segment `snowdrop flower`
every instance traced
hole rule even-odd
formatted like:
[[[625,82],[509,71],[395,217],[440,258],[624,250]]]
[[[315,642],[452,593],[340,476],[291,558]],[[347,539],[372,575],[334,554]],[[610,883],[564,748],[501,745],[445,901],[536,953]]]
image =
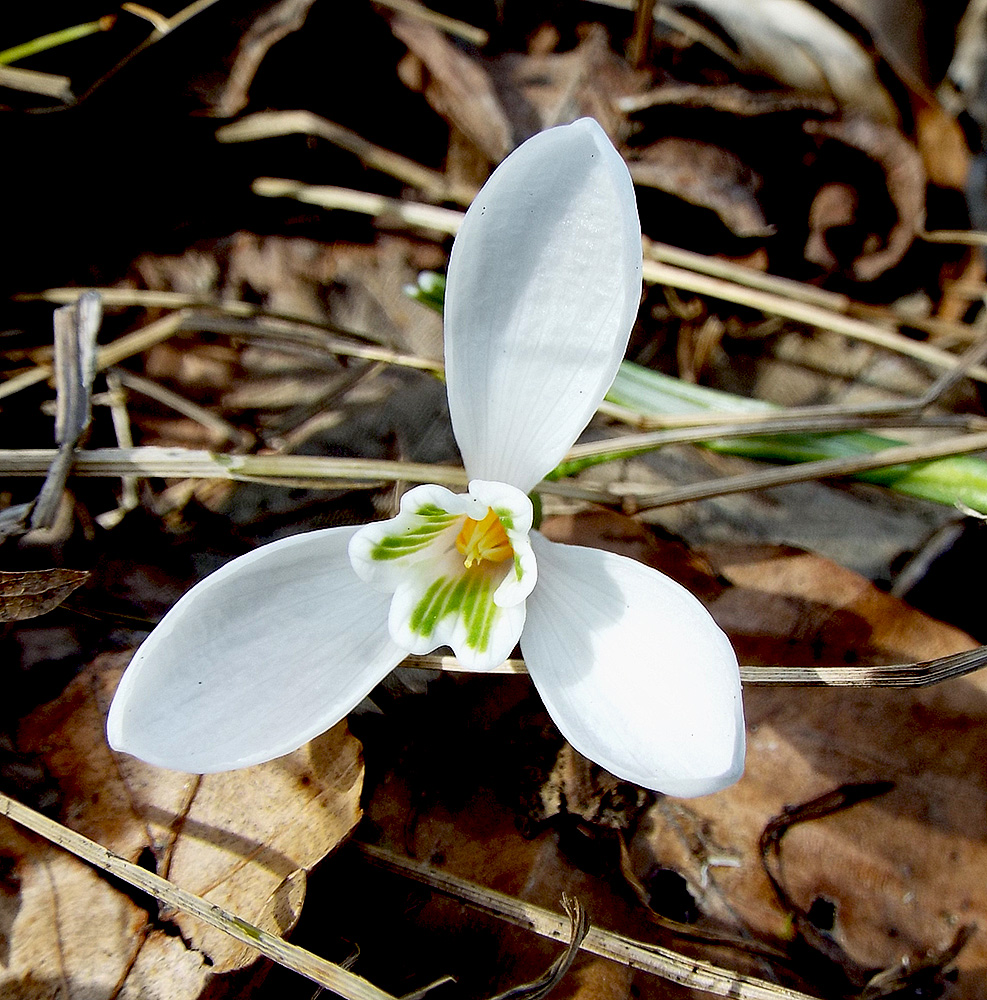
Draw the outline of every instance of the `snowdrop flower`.
[[[466,494],[424,484],[405,493],[396,518],[362,527],[337,527],[279,540],[234,560],[187,592],[134,655],[116,694],[107,720],[110,745],[154,764],[196,773],[253,765],[292,751],[338,722],[406,656],[448,644],[467,669],[485,670],[508,658],[518,640],[532,679],[556,725],[576,749],[621,778],[673,795],[708,794],[737,780],[743,768],[744,732],[738,665],[729,642],[694,596],[657,571],[613,553],[551,542],[533,528],[529,492],[557,465],[593,415],[617,372],[638,309],[641,277],[640,231],[632,185],[624,163],[595,121],[586,119],[541,133],[523,144],[496,170],[467,213],[449,263],[445,314],[446,374],[452,423],[470,481]]]

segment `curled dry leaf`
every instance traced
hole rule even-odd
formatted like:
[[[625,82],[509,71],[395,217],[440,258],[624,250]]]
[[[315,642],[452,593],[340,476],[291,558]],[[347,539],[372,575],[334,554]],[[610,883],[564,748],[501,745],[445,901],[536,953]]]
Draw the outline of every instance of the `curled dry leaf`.
[[[488,60],[470,55],[453,45],[441,32],[427,25],[396,16],[391,29],[421,63],[424,72],[421,80],[405,81],[423,91],[431,106],[474,144],[492,164],[497,164],[517,145],[539,131],[587,116],[595,118],[613,139],[626,127],[622,116],[615,111],[618,100],[641,89],[646,79],[612,51],[603,28],[592,25],[576,47],[566,52],[510,53]]]
[[[405,66],[405,83],[422,90],[431,106],[464,134],[494,164],[499,163],[520,140],[515,136],[500,104],[488,74],[480,61],[464,53],[434,27],[409,18],[395,16],[391,23],[392,31],[408,48],[412,56],[419,61],[422,72],[419,80],[411,80]]]
[[[852,263],[852,274],[860,281],[874,280],[901,260],[924,223],[926,178],[921,155],[896,129],[858,115],[849,118],[823,122],[806,122],[805,131],[823,138],[832,139],[861,152],[879,165],[884,175],[884,182],[896,218],[887,234],[876,234],[871,243],[863,239],[863,250]]]
[[[103,656],[70,683],[61,697],[22,721],[16,749],[38,755],[62,792],[58,819],[127,859],[147,864],[176,884],[223,906],[244,919],[284,933],[296,917],[305,883],[296,872],[313,866],[345,838],[359,819],[363,769],[359,744],[342,724],[288,757],[236,772],[201,777],[154,768],[108,750],[104,736],[105,712],[127,657]],[[172,1000],[197,997],[207,976],[247,965],[257,957],[231,938],[180,913],[164,912],[159,919],[178,926],[180,937],[83,864],[51,845],[25,836],[5,822],[0,829],[6,874],[0,894],[0,939],[4,950],[0,967],[0,994],[13,995],[32,979],[62,985],[68,995],[85,992],[93,1000],[117,995]]]
[[[714,212],[729,230],[739,237],[769,236],[774,232],[774,227],[768,224],[756,196],[761,184],[760,178],[733,152],[711,144],[669,135],[643,148],[629,166],[634,182],[641,186],[652,187]]]
[[[58,568],[40,570],[20,571],[0,571],[0,622],[10,622],[40,616],[52,610],[64,601],[73,591],[84,583],[90,575],[87,571]]]
[[[538,131],[587,116],[595,118],[612,138],[626,131],[625,119],[615,111],[621,99],[640,90],[646,79],[645,75],[634,70],[612,50],[606,33],[600,25],[591,25],[577,46],[570,51],[523,54],[507,53],[491,61],[490,72],[499,97],[516,135],[524,138]]]

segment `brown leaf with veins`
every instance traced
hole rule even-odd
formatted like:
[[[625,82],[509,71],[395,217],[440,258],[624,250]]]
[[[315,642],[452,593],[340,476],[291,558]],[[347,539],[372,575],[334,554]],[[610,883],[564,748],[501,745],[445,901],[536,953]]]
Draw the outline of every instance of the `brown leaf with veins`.
[[[632,847],[639,873],[657,864],[683,874],[703,913],[728,925],[784,942],[789,923],[760,866],[757,841],[764,824],[790,804],[807,800],[845,783],[890,780],[896,788],[886,796],[790,831],[781,850],[786,890],[807,911],[816,898],[835,905],[834,938],[864,967],[885,967],[950,943],[960,924],[987,921],[987,888],[973,875],[987,865],[983,818],[987,805],[987,776],[983,764],[983,735],[987,730],[987,676],[977,674],[924,689],[744,687],[749,740],[745,775],[738,784],[717,794],[689,801],[660,800]],[[959,629],[936,621],[883,592],[866,579],[819,556],[788,547],[721,545],[701,550],[718,573],[732,584],[708,605],[735,643],[742,661],[798,665],[919,661],[977,646]],[[981,972],[987,961],[987,940],[978,933],[957,958],[961,977],[954,998],[978,998]]]
[[[359,819],[363,771],[360,745],[343,723],[296,752],[266,764],[222,774],[196,776],[157,768],[110,750],[104,736],[105,713],[128,656],[106,654],[81,673],[58,698],[22,721],[17,739],[17,750],[38,755],[61,791],[59,821],[128,859],[148,864],[175,883],[269,929],[289,930],[300,904],[299,869],[310,869],[345,838]],[[0,837],[3,879],[0,883],[0,992],[5,996],[52,996],[57,983],[66,996],[98,1000],[118,995],[173,1000],[197,996],[209,975],[239,968],[256,959],[239,942],[180,913],[160,914],[179,928],[182,936],[164,933],[131,899],[75,858],[4,823]]]
[[[91,574],[87,571],[59,568],[19,571],[0,571],[0,623],[21,620],[39,616],[51,611],[65,600],[71,592],[83,584]]]

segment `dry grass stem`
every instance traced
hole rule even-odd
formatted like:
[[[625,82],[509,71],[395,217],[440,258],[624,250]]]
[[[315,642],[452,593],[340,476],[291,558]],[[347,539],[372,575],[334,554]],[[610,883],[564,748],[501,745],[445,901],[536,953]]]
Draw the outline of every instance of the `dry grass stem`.
[[[785,988],[757,978],[736,973],[700,959],[695,959],[660,946],[645,943],[591,925],[582,944],[582,950],[629,967],[650,973],[671,982],[713,995],[741,1000],[813,1000],[806,994]],[[569,939],[570,921],[565,916],[476,884],[375,846],[360,843],[355,845],[370,862],[387,871],[412,878],[444,894],[553,941],[565,942]]]
[[[451,200],[464,205],[469,204],[476,192],[474,188],[451,184],[446,175],[377,145],[341,125],[304,110],[266,111],[254,113],[218,129],[215,136],[218,140],[226,143],[252,141],[279,136],[298,134],[321,138],[355,155],[367,166],[392,176],[436,200]]]
[[[180,310],[120,338],[108,345],[98,349],[96,356],[96,370],[102,371],[171,337],[182,325],[187,316],[186,311]],[[0,383],[0,399],[51,378],[53,372],[52,365],[40,365]],[[76,289],[74,295],[64,301],[75,302],[86,289]],[[106,297],[102,296],[105,305]]]
[[[740,666],[743,684],[822,687],[889,688],[913,688],[930,686],[974,672],[987,665],[987,645],[929,661],[891,665],[855,666]],[[454,656],[429,654],[409,656],[401,665],[424,669],[436,669],[453,672],[476,672],[462,666]],[[526,674],[527,669],[523,659],[510,659],[484,673],[498,674]]]
[[[645,259],[643,271],[645,281],[716,298],[814,327],[842,334],[851,339],[872,344],[902,355],[909,356],[938,368],[950,369],[957,363],[955,356],[932,345],[913,340],[877,324],[832,312],[819,306],[770,292],[740,286],[736,283]],[[968,372],[970,377],[982,382],[987,381],[987,368],[976,366]]]
[[[895,466],[926,462],[951,456],[968,454],[987,449],[987,432],[981,432],[932,443],[892,447],[873,453],[807,462],[796,465],[757,471],[749,474],[720,478],[691,486],[670,488],[659,493],[638,494],[635,487],[620,488],[626,500],[637,511],[654,509],[658,507],[818,479],[850,476],[867,471]]]
[[[289,197],[330,210],[343,210],[373,216],[382,227],[406,227],[427,229],[450,235],[457,233],[464,214],[460,211],[414,202],[409,202],[380,195],[329,185],[310,185],[290,179],[262,177],[253,182],[252,189],[256,194],[267,197]]]
[[[404,15],[415,18],[431,25],[449,34],[462,39],[480,48],[484,47],[490,39],[486,31],[464,22],[433,11],[412,0],[373,0],[377,5],[386,7]]]
[[[574,445],[564,461],[577,461],[618,453],[623,456],[652,450],[665,446],[719,439],[788,433],[821,432],[836,432],[893,427],[955,427],[983,429],[987,428],[983,418],[949,414],[924,416],[848,415],[803,415],[795,411],[788,415],[764,414],[751,415],[752,419],[719,416],[719,421],[623,436]],[[886,455],[886,451],[874,454]]]
[[[415,482],[431,482],[454,486],[465,486],[467,482],[464,470],[458,467],[368,459],[349,459],[320,456],[292,455],[245,455],[223,454],[191,449],[150,446],[127,449],[109,448],[78,451],[75,455],[74,474],[90,477],[117,477],[125,475],[159,478],[191,478],[239,480],[276,479],[306,480],[311,487],[339,488],[340,484],[375,484],[404,480]],[[0,473],[15,476],[43,476],[56,453],[54,449],[0,450]]]

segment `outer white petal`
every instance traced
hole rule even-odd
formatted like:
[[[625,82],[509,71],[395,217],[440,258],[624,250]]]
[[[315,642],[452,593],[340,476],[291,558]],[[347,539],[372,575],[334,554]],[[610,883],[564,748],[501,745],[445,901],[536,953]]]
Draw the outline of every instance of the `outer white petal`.
[[[621,778],[675,796],[696,796],[716,791],[738,780],[743,770],[745,735],[738,665],[730,643],[695,597],[669,578],[639,563],[608,552],[554,543],[533,531],[532,540],[539,566],[539,583],[527,603],[528,617],[520,645],[533,680],[559,730],[577,750]]]
[[[558,463],[591,418],[616,374],[639,306],[641,287],[641,237],[634,192],[626,166],[597,122],[583,118],[571,125],[550,129],[529,139],[501,164],[471,204],[454,245],[448,271],[445,306],[445,351],[448,395],[454,429],[469,477],[508,483],[527,493]]]
[[[110,745],[158,766],[198,773],[226,770],[254,764],[288,753],[331,727],[344,716],[407,654],[391,641],[387,627],[389,596],[377,593],[353,574],[346,549],[356,528],[342,527],[302,534],[261,547],[225,565],[185,594],[140,647],[121,681],[108,715],[107,732]]]

